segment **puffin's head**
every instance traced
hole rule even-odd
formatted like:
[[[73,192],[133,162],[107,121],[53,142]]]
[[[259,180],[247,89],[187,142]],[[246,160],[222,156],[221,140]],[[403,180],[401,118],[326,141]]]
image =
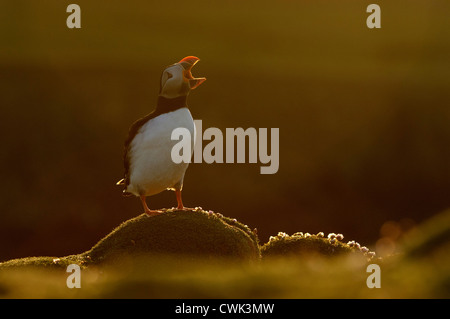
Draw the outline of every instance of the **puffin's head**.
[[[184,58],[180,61],[166,68],[163,72],[161,77],[160,90],[159,95],[168,98],[175,98],[181,96],[187,96],[191,90],[196,88],[207,79],[203,77],[201,78],[194,78],[191,73],[192,68],[200,59],[192,55]]]

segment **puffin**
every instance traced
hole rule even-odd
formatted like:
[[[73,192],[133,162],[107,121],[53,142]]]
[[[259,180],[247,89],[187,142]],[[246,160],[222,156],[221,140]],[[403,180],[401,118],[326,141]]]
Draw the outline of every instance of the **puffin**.
[[[153,216],[163,213],[159,210],[152,210],[147,206],[146,197],[154,195],[166,190],[176,191],[177,210],[185,210],[182,200],[181,192],[183,187],[183,180],[189,163],[175,163],[171,157],[171,150],[178,141],[171,139],[172,131],[178,128],[185,128],[190,131],[191,141],[191,155],[194,148],[195,134],[195,128],[194,121],[187,104],[187,98],[191,90],[195,89],[205,81],[205,77],[193,78],[191,71],[192,67],[200,60],[197,56],[187,56],[178,62],[165,68],[160,79],[160,88],[156,107],[152,112],[133,123],[129,130],[124,146],[124,178],[115,184],[124,186],[123,196],[135,196],[140,198],[145,213],[149,216]]]

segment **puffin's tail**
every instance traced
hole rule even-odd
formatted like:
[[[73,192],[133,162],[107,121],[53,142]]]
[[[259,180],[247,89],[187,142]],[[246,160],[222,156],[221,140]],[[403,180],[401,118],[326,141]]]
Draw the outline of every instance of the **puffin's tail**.
[[[124,197],[129,197],[133,196],[133,194],[129,192],[126,191],[126,189],[124,189],[122,195]]]
[[[128,192],[127,193],[127,189],[126,187],[123,191],[122,195],[125,197],[128,197],[133,195],[132,193]],[[126,185],[125,180],[126,179],[122,179],[120,180],[115,184],[119,186]]]

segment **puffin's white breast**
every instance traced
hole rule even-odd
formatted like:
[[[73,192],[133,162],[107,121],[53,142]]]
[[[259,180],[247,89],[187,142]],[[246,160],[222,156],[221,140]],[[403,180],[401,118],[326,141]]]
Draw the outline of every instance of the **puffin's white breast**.
[[[172,147],[180,141],[175,140],[171,140],[172,131],[177,128],[185,128],[189,130],[191,134],[191,151],[193,150],[195,138],[195,127],[193,119],[190,112],[187,108],[181,108],[171,112],[162,114],[150,120],[141,127],[131,143],[129,152],[130,164],[130,183],[128,186],[127,191],[137,196],[141,195],[150,196],[172,187],[177,183],[182,182],[188,163],[183,163],[177,164],[172,161],[171,154]]]

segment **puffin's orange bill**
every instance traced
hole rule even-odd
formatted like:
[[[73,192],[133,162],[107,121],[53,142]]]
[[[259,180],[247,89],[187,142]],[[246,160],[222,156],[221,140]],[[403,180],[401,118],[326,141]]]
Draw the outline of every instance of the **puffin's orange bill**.
[[[203,77],[201,78],[197,78],[189,79],[190,87],[191,90],[196,88],[206,80],[207,79]]]
[[[180,63],[185,62],[189,63],[193,65],[199,61],[200,59],[194,56],[188,56],[184,58],[177,63]]]

